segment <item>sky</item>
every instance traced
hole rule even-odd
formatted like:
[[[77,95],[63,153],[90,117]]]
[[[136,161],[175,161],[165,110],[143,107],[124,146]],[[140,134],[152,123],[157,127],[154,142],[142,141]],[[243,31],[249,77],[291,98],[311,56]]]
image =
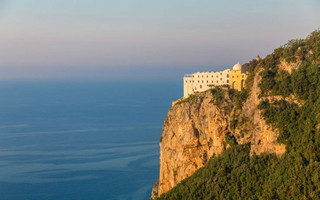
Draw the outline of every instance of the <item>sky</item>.
[[[183,74],[199,71],[214,71],[232,67],[236,62],[244,63],[249,61],[258,55],[263,57],[291,39],[304,38],[313,31],[320,28],[320,0],[185,0],[26,0],[0,0],[0,80],[9,79],[113,79],[171,79],[182,78]]]

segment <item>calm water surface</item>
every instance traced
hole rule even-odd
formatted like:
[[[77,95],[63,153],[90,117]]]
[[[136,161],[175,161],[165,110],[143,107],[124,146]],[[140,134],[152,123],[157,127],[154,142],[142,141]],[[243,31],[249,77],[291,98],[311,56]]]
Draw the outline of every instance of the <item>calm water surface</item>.
[[[130,199],[134,200],[147,199],[150,195],[153,184],[158,179],[159,161],[159,149],[158,142],[161,134],[163,121],[170,106],[172,100],[182,96],[182,86],[180,82],[160,81],[153,82],[143,81],[138,82],[128,81],[117,82],[113,81],[52,81],[48,82],[40,81],[1,81],[0,86],[0,200],[95,200]]]

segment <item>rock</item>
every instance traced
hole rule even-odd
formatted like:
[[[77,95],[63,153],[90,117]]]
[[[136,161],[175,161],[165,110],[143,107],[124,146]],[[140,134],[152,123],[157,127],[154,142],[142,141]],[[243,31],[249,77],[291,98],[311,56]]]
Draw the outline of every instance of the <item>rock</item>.
[[[252,127],[248,129],[249,133],[247,133],[248,139],[238,143],[246,143],[251,142],[251,154],[259,155],[263,153],[274,153],[280,157],[285,151],[285,145],[277,143],[278,134],[279,136],[278,130],[274,129],[269,125],[266,124],[265,120],[261,117],[261,112],[258,108],[259,103],[262,99],[259,96],[261,92],[259,86],[258,86],[261,80],[260,74],[259,76],[260,70],[254,78],[254,81],[251,90],[250,94],[243,106],[241,114],[241,118],[247,118],[245,126]],[[241,126],[239,130],[243,129]]]
[[[278,66],[280,70],[287,71],[290,75],[292,72],[292,70],[296,70],[297,69],[301,66],[302,62],[299,58],[298,61],[293,63],[289,63],[285,60],[283,58],[280,62],[279,66]]]
[[[198,169],[208,162],[211,156],[220,154],[226,147],[224,136],[228,130],[228,120],[224,116],[221,109],[216,106],[212,103],[212,94],[208,92],[201,94],[194,102],[187,102],[175,105],[174,107],[170,109],[164,124],[160,145],[160,173],[158,190],[153,193],[153,198],[155,193],[159,195],[168,191],[169,190],[181,181],[194,173]]]

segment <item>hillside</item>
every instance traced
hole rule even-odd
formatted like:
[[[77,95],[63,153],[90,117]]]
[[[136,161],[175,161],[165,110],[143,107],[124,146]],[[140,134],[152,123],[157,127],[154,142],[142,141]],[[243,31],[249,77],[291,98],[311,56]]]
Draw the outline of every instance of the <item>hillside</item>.
[[[257,58],[246,64],[249,75],[246,81],[246,89],[241,92],[222,88],[218,88],[202,93],[195,94],[173,106],[169,111],[165,121],[162,135],[160,141],[160,177],[153,190],[153,198],[160,199],[320,199],[320,31],[315,31],[304,40],[292,40],[263,59]]]

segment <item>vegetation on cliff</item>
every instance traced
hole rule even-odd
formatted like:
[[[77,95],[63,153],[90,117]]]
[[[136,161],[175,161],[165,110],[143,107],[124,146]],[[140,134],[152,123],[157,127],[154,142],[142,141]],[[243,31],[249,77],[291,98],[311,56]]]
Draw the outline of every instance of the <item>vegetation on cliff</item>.
[[[239,110],[247,96],[256,75],[262,76],[259,86],[261,90],[260,97],[263,99],[257,107],[262,111],[262,115],[266,122],[279,131],[278,141],[286,145],[286,152],[280,158],[273,154],[263,154],[258,156],[250,154],[250,144],[239,145],[229,134],[227,139],[231,147],[218,156],[212,157],[208,163],[188,178],[184,180],[166,194],[162,194],[158,199],[320,199],[320,31],[315,31],[303,40],[292,40],[285,45],[277,49],[271,54],[260,60],[254,60],[248,63],[249,76],[246,82],[247,91],[235,95],[234,101],[239,101]]]

